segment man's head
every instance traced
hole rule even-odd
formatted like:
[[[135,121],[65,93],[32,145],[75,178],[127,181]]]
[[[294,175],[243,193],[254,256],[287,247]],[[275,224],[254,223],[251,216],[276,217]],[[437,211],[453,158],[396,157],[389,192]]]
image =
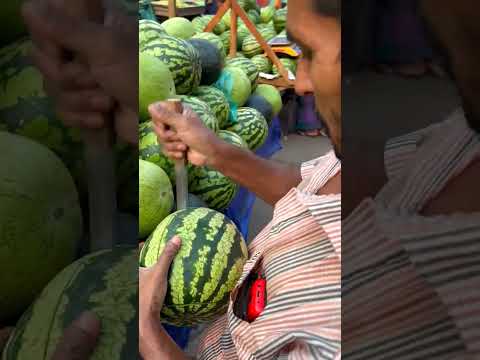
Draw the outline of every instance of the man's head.
[[[471,128],[480,133],[480,78],[480,49],[477,42],[480,37],[480,22],[478,21],[480,10],[477,0],[420,0],[422,14],[426,22],[427,27],[434,39],[442,50],[448,63],[449,69],[454,78],[460,93],[468,122]]]
[[[338,157],[341,158],[341,141],[342,137],[341,124],[341,0],[295,0],[288,3],[288,14],[287,27],[289,35],[302,49],[303,55],[297,71],[296,88],[297,94],[302,95],[314,92],[317,110],[322,116]]]

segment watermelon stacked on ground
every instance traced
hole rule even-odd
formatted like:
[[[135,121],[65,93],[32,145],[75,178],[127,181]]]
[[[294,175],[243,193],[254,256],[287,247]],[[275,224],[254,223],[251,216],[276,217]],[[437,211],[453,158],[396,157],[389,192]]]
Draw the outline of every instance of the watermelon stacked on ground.
[[[48,148],[26,138],[0,130],[0,161],[2,168],[0,175],[0,230],[0,272],[2,279],[0,290],[0,323],[15,319],[25,310],[55,274],[74,260],[78,246],[82,240],[83,230],[82,216],[77,192],[71,175],[58,157]]]
[[[217,134],[219,138],[232,145],[233,145],[237,146],[241,148],[248,149],[248,147],[247,143],[243,140],[241,136],[231,131],[225,130],[220,130]]]
[[[204,31],[206,27],[214,17],[213,15],[202,15],[192,20],[192,23],[197,33],[204,32]],[[224,23],[220,21],[214,28],[213,32],[218,35],[222,34],[226,29]]]
[[[272,64],[271,60],[267,57],[263,55],[256,55],[251,58],[251,60],[257,67],[259,71],[260,72],[269,74],[272,70]]]
[[[167,35],[167,33],[163,27],[157,22],[153,20],[143,19],[139,21],[139,48],[141,52],[144,47],[150,44],[150,42],[157,40],[162,36]]]
[[[169,68],[174,80],[177,94],[187,94],[195,90],[200,83],[202,70],[201,67],[200,57],[196,49],[188,42],[184,40],[170,36],[164,36],[152,42],[148,45],[144,47],[143,52],[152,54],[166,64]]]
[[[260,18],[261,22],[267,24],[265,23],[269,23],[273,18],[275,14],[275,7],[273,3],[261,9]]]
[[[229,103],[227,99],[222,91],[214,87],[208,86],[200,86],[192,95],[201,100],[205,102],[210,108],[217,118],[220,129],[227,125],[230,113],[230,107]]]
[[[138,273],[132,270],[138,266],[138,248],[117,247],[112,250],[101,251],[81,258],[64,269],[51,281],[28,311],[20,319],[3,352],[2,360],[51,359],[59,341],[66,328],[86,310],[91,310],[101,319],[101,334],[90,358],[92,360],[100,360],[104,359],[115,360],[138,359]]]
[[[251,82],[250,80],[243,70],[235,67],[230,67],[224,69],[219,80],[214,86],[218,88],[224,92],[225,95],[235,103],[237,107],[243,106],[249,96],[251,92]]]
[[[250,80],[252,89],[255,89],[256,87],[259,75],[259,71],[257,67],[250,59],[246,58],[238,57],[227,60],[225,64],[226,68],[233,67],[241,69],[247,75]]]
[[[197,51],[199,55],[201,64],[202,71],[201,76],[201,85],[210,85],[217,81],[219,77],[224,66],[224,56],[216,46],[212,43],[206,40],[202,39],[190,39],[189,43],[193,45]]]
[[[210,42],[215,45],[223,56],[227,55],[226,54],[226,49],[225,49],[221,38],[213,33],[207,32],[196,33],[192,38],[193,39],[201,39],[206,40]]]
[[[282,31],[286,28],[287,15],[288,9],[287,7],[277,10],[273,18],[273,20],[276,32],[278,33]]]
[[[283,105],[281,95],[277,88],[271,85],[267,84],[260,84],[255,91],[254,94],[260,96],[264,98],[271,104],[273,111],[274,116],[278,115]]]
[[[252,34],[249,34],[244,40],[242,46],[242,51],[246,56],[250,58],[256,55],[263,53],[263,50],[260,44]],[[268,27],[259,30],[260,35],[264,38],[267,42],[276,36],[276,32],[272,29]]]
[[[297,62],[295,59],[287,58],[281,58],[280,61],[288,72],[288,69],[291,73],[295,75],[296,74]],[[273,65],[272,70],[272,74],[277,75],[279,72],[276,65]]]
[[[226,129],[240,135],[244,141],[248,144],[250,150],[254,151],[263,145],[267,138],[268,134],[268,125],[266,120],[260,112],[252,108],[244,107],[238,109],[237,114],[237,123]]]
[[[207,127],[215,132],[219,131],[219,125],[218,121],[213,112],[210,108],[207,103],[195,97],[191,96],[186,96],[184,95],[179,97],[184,105],[189,106],[199,117]]]
[[[267,121],[268,124],[270,124],[273,118],[273,108],[271,104],[263,97],[258,95],[252,94],[247,101],[245,105],[245,107],[253,108],[261,113]]]
[[[245,263],[248,257],[245,241],[233,222],[222,214],[210,209],[202,208],[180,210],[168,216],[156,229],[142,248],[140,256],[140,266],[147,267],[156,263],[158,258],[166,244],[175,234],[182,238],[182,245],[170,268],[167,292],[160,317],[164,321],[175,326],[187,326],[214,320],[218,316],[225,313],[228,303],[229,295],[241,275]]]
[[[173,17],[163,22],[161,26],[164,28],[168,35],[185,40],[191,38],[195,33],[195,29],[191,22],[187,19],[182,17]]]

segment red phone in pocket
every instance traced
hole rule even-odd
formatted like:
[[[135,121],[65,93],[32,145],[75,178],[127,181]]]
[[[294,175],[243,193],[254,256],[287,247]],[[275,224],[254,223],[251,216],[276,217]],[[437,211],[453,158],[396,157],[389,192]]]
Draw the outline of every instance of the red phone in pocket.
[[[258,275],[257,279],[252,282],[249,292],[249,300],[247,308],[247,321],[252,322],[262,313],[266,305],[266,280],[262,275]]]

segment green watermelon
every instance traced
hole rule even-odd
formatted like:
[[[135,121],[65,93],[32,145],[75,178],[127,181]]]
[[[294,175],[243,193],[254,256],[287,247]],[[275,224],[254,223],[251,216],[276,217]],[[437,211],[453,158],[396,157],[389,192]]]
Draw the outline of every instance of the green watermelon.
[[[217,87],[230,97],[237,106],[241,106],[245,103],[249,96],[251,92],[251,84],[250,80],[243,70],[235,67],[231,67],[224,69],[221,76],[225,80],[220,84],[216,83],[215,86]]]
[[[247,101],[245,105],[245,107],[253,108],[261,113],[267,121],[268,124],[270,124],[272,119],[273,119],[273,108],[271,104],[263,97],[258,95],[252,94]]]
[[[273,3],[261,9],[260,17],[261,21],[261,22],[266,24],[270,22],[275,14],[276,10],[275,11],[275,7]]]
[[[237,114],[237,123],[226,129],[226,130],[231,131],[241,136],[243,140],[247,143],[250,150],[255,151],[264,144],[268,135],[268,125],[266,120],[260,112],[252,108],[243,107],[238,109]]]
[[[192,20],[192,23],[197,33],[204,32],[204,31],[207,26],[211,21],[213,19],[214,15],[202,15]],[[224,23],[220,21],[214,28],[213,32],[218,35],[222,34],[226,29]]]
[[[226,54],[226,50],[223,45],[223,43],[220,37],[212,33],[208,32],[203,32],[195,34],[192,38],[193,39],[201,39],[206,40],[210,42],[215,45],[223,56],[227,55]]]
[[[253,34],[249,34],[244,40],[242,46],[242,50],[245,55],[250,58],[256,55],[264,53],[261,45],[257,41]],[[268,28],[259,29],[259,32],[262,36],[267,42],[276,36],[276,32],[267,27]]]
[[[177,94],[187,94],[196,89],[200,83],[202,70],[201,67],[200,57],[197,50],[187,41],[170,36],[164,36],[154,41],[143,49],[143,52],[152,54],[164,62],[169,68],[174,80]]]
[[[296,73],[297,63],[295,59],[287,58],[281,58],[280,61],[282,63],[286,70],[290,70],[294,76]],[[276,65],[273,65],[272,70],[272,74],[277,75],[275,74],[279,74],[278,70]]]
[[[148,110],[149,105],[158,101],[163,101],[175,96],[175,84],[170,71],[166,64],[151,54],[145,52],[139,54],[139,115],[140,121],[147,121],[150,117]]]
[[[282,31],[286,28],[287,14],[288,11],[286,7],[281,9],[277,10],[273,18],[275,29],[277,33]]]
[[[219,131],[219,123],[212,110],[207,103],[195,97],[191,96],[179,96],[182,101],[183,105],[189,106],[199,117],[208,128],[215,132]]]
[[[34,303],[19,321],[4,350],[2,360],[51,359],[64,330],[86,310],[92,310],[101,320],[101,334],[89,360],[117,360],[138,359],[138,272],[134,270],[138,267],[138,248],[117,247],[111,250],[100,251],[83,257],[62,270],[48,285]],[[14,279],[18,280],[18,273],[16,273]]]
[[[203,101],[208,105],[215,115],[217,119],[219,124],[219,128],[225,126],[228,120],[230,112],[230,107],[229,103],[227,99],[222,91],[214,87],[208,86],[200,86],[192,95],[198,98]]]
[[[191,38],[195,33],[195,29],[192,23],[188,19],[181,17],[174,17],[165,21],[160,25],[164,28],[168,35],[185,40]]]
[[[261,84],[256,87],[254,94],[264,97],[272,106],[273,110],[273,115],[276,116],[280,111],[283,105],[281,95],[277,88],[271,85],[265,84]]]
[[[210,85],[217,81],[219,77],[224,66],[224,57],[215,45],[210,42],[206,40],[200,39],[190,39],[189,41],[195,48],[199,54],[202,69],[200,85]]]
[[[150,235],[156,227],[165,217],[169,215],[174,203],[174,197],[171,183],[166,173],[158,166],[150,162],[139,159],[139,196],[138,200],[139,214],[139,238],[142,239]]]
[[[240,69],[245,72],[245,74],[249,77],[251,84],[252,90],[256,87],[259,75],[259,71],[257,67],[250,59],[236,56],[238,57],[232,59],[228,59],[225,64],[226,68],[235,67]]]
[[[237,31],[237,50],[241,50],[243,45],[244,40],[250,35],[250,32],[246,26],[242,24],[243,25],[238,26]]]
[[[68,264],[73,261],[83,233],[82,217],[77,190],[70,174],[59,158],[47,148],[26,138],[0,130],[0,161],[2,168],[0,175],[0,230],[0,277],[1,281],[0,292],[0,323],[16,318],[25,310],[55,274]]]
[[[239,51],[237,51],[236,54],[235,58],[246,58],[246,57],[243,52]]]
[[[228,30],[219,35],[220,39],[221,40],[226,53],[228,54],[230,50],[230,40],[231,32],[232,31]]]
[[[167,156],[163,154],[161,145],[158,142],[156,133],[154,132],[152,120],[144,123],[140,124],[139,129],[139,158],[143,160],[148,161],[158,166],[163,169],[169,178],[172,184],[175,183],[175,175],[174,162],[167,157]]]
[[[139,50],[142,51],[144,47],[148,45],[152,41],[159,39],[162,36],[167,35],[167,33],[163,27],[157,22],[153,20],[143,19],[139,21]]]
[[[271,60],[267,57],[263,55],[256,55],[251,58],[251,60],[257,67],[259,71],[259,72],[266,73],[270,73],[272,69],[272,64]]]
[[[249,19],[254,23],[252,24],[256,24],[260,23],[260,16],[256,10],[249,10],[247,14]]]
[[[233,145],[237,146],[241,148],[248,149],[248,146],[241,136],[231,131],[225,130],[220,130],[217,135],[221,139],[232,145]]]
[[[222,210],[228,207],[238,191],[238,185],[228,178],[219,172],[213,169],[203,166],[205,167],[194,167],[190,168],[188,173],[189,185],[189,191],[201,199],[211,208],[217,210]]]
[[[208,322],[225,313],[227,309],[229,296],[241,275],[248,255],[244,239],[232,221],[222,214],[213,210],[205,208],[195,208],[178,211],[168,216],[156,229],[146,242],[141,251],[140,258],[140,266],[147,267],[154,265],[166,244],[173,236],[178,235],[182,240],[182,245],[170,268],[167,292],[161,313],[160,318],[167,323],[178,326],[189,326],[204,322]]]

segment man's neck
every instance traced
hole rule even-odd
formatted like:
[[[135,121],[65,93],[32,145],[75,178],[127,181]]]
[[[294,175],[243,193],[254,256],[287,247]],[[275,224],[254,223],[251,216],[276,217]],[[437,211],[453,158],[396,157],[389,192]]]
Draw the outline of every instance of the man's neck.
[[[341,171],[339,171],[335,176],[328,180],[326,184],[317,192],[317,195],[332,195],[341,194]]]

